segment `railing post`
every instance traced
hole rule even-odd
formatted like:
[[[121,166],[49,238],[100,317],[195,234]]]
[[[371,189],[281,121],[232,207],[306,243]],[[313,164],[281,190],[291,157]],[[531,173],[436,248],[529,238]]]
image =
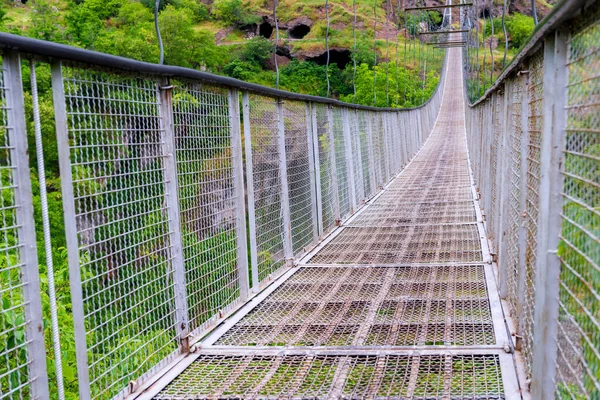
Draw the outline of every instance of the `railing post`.
[[[30,177],[29,154],[26,125],[24,98],[22,82],[20,57],[18,53],[5,51],[3,57],[6,117],[7,124],[5,128],[10,148],[10,163],[9,168],[13,168],[14,202],[15,209],[20,262],[21,266],[20,270],[26,321],[26,334],[29,371],[28,379],[31,390],[30,398],[49,399],[44,339],[39,270],[33,209],[32,189]]]
[[[352,141],[350,129],[350,118],[348,108],[342,108],[343,128],[343,132],[345,149],[345,156],[348,181],[348,195],[350,207],[349,214],[353,214],[357,206],[356,201],[355,180],[353,164],[352,147]]]
[[[373,147],[374,149],[373,140],[373,121],[371,112],[367,110],[366,114],[367,124],[367,136],[368,158],[369,172],[371,188],[371,195],[375,195],[377,191],[377,180],[375,172],[374,161],[374,154]]]
[[[283,105],[283,100],[278,100],[276,104],[277,114],[278,141],[279,149],[279,168],[282,188],[281,195],[281,204],[283,219],[283,240],[284,256],[285,262],[288,267],[291,267],[294,258],[291,233],[291,221],[289,197],[289,190],[287,174],[286,148],[285,141],[285,131]]]
[[[255,209],[254,186],[252,145],[250,119],[250,105],[248,92],[242,93],[242,108],[246,166],[246,174],[248,213],[250,252],[251,271],[252,289],[253,291],[259,287],[258,265],[258,251],[256,235],[256,220]]]
[[[358,164],[357,173],[358,176],[355,177],[355,185],[360,188],[359,193],[362,193],[363,198],[355,200],[361,203],[356,206],[360,207],[360,206],[366,198],[364,176],[363,161],[362,157],[360,123],[359,115],[357,110],[352,110],[353,116],[355,123],[356,128],[357,126],[355,141],[357,153],[357,160],[356,160]]]
[[[524,334],[525,312],[524,308],[526,300],[526,249],[527,227],[526,229],[527,207],[526,203],[527,195],[528,147],[529,135],[528,122],[529,100],[528,91],[529,79],[528,74],[522,74],[522,81],[521,108],[521,132],[520,155],[521,159],[520,172],[520,195],[519,202],[520,220],[518,232],[519,265],[518,266],[518,301],[517,310],[519,317],[519,324],[517,332],[520,337]],[[521,351],[522,339],[517,341],[517,349]]]
[[[510,189],[511,183],[511,147],[509,127],[509,123],[511,120],[509,112],[512,110],[512,81],[508,80],[505,84],[504,91],[503,118],[501,132],[502,132],[501,151],[499,151],[499,159],[502,160],[500,176],[499,212],[500,214],[499,225],[497,229],[498,235],[498,247],[497,252],[498,256],[499,294],[502,299],[506,299],[509,295],[508,280],[508,238],[510,226],[510,199],[511,193]]]
[[[556,368],[559,307],[558,301],[559,295],[561,263],[556,253],[560,241],[561,225],[563,179],[562,170],[565,159],[563,151],[565,147],[567,118],[566,114],[568,77],[567,73],[568,31],[558,30],[554,37],[550,36],[545,41],[544,57],[543,96],[543,131],[540,151],[541,157],[540,202],[537,243],[537,260],[535,280],[536,293],[535,301],[532,380],[531,389],[532,399],[546,399],[554,397]]]
[[[305,102],[305,108],[306,112],[305,116],[306,122],[306,130],[308,147],[309,173],[311,197],[311,216],[313,231],[313,241],[316,243],[319,237],[319,230],[320,220],[318,219],[317,204],[317,195],[316,190],[317,186],[317,182],[321,183],[315,175],[315,164],[319,162],[314,156],[314,136],[312,130],[312,122],[311,103]]]
[[[233,169],[232,167],[235,194],[236,226],[237,250],[237,259],[238,275],[240,290],[240,297],[243,302],[248,298],[250,289],[249,281],[248,268],[246,218],[245,197],[243,167],[243,161],[239,106],[239,92],[234,89],[230,89],[228,94],[229,100],[229,115],[231,134],[230,138],[231,142]]]
[[[167,191],[165,195],[167,205],[171,247],[176,312],[175,313],[177,321],[176,328],[180,342],[182,353],[189,352],[188,331],[188,313],[186,289],[185,270],[181,233],[178,190],[178,180],[175,156],[175,138],[172,103],[172,87],[167,79],[160,80],[159,95],[159,109],[161,120],[162,141],[164,145],[165,162],[164,173]]]
[[[331,180],[332,190],[333,204],[334,218],[337,224],[341,222],[341,216],[339,200],[339,196],[337,176],[337,167],[335,149],[335,145],[333,127],[333,113],[332,106],[327,106],[328,131],[329,143],[330,158],[331,168]]]
[[[81,281],[81,273],[79,265],[79,254],[74,197],[68,129],[64,87],[62,76],[62,66],[60,61],[54,61],[51,66],[51,72],[53,99],[61,181],[61,187],[63,198],[63,206],[68,262],[75,344],[79,392],[79,399],[84,400],[91,399],[88,359],[86,339],[85,319]]]
[[[324,229],[323,224],[323,208],[322,199],[321,178],[320,161],[319,142],[317,116],[317,107],[312,103],[311,110],[311,115],[310,113],[312,128],[310,133],[312,144],[312,156],[314,160],[315,190],[316,197],[315,201],[317,220],[317,238],[320,238],[323,234]]]

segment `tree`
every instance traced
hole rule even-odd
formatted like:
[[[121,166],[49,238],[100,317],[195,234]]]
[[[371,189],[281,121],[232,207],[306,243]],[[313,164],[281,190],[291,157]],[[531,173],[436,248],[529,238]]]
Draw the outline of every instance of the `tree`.
[[[59,23],[59,14],[58,9],[45,0],[36,0],[33,5],[32,20],[32,26],[29,30],[28,34],[32,37],[45,40],[59,42],[63,41],[63,37]]]

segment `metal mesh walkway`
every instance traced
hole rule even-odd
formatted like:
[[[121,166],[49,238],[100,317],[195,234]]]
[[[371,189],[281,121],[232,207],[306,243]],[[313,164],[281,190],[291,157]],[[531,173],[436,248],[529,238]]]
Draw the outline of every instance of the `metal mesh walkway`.
[[[519,398],[512,356],[504,352],[507,338],[483,227],[472,183],[465,136],[464,108],[459,49],[450,52],[442,106],[436,125],[421,151],[389,186],[281,279],[269,287],[204,341],[186,369],[157,395],[156,399],[203,398],[347,398],[492,399]]]

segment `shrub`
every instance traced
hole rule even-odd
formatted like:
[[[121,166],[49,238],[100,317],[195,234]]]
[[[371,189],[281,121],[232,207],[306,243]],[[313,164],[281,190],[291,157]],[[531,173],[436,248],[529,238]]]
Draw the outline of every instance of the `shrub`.
[[[509,37],[513,47],[520,48],[526,41],[533,32],[535,25],[532,17],[527,16],[517,13],[516,13],[506,20],[506,25],[509,35]]]

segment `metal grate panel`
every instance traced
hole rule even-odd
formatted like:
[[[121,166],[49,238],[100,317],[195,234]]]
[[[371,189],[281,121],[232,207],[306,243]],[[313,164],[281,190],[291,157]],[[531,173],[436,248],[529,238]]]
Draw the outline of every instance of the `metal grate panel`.
[[[483,266],[439,266],[435,267],[308,267],[302,268],[219,339],[218,345],[251,346],[359,346],[389,345],[402,346],[425,345],[454,345],[494,344],[495,340],[484,274]]]
[[[461,203],[406,203],[398,205],[380,205],[376,203],[372,204],[349,223],[350,226],[397,226],[427,224],[433,225],[446,224],[471,223],[477,222],[475,210],[472,202],[465,202]]]
[[[391,264],[445,262],[477,262],[482,261],[480,239],[476,224],[468,225],[413,226],[397,227],[372,227],[368,228],[352,227],[347,227],[343,231],[311,258],[310,264]]]
[[[380,355],[255,355],[239,356],[205,355],[196,360],[187,370],[156,396],[156,400],[181,399],[227,398],[315,398],[343,398],[347,399],[368,398],[393,398],[434,399],[451,398],[504,399],[499,357],[495,355],[440,355],[432,356]]]

